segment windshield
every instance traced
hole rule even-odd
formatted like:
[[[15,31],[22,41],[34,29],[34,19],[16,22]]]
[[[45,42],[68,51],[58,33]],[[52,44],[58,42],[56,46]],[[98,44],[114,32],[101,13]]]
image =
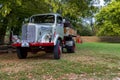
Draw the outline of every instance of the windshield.
[[[36,15],[38,16],[34,16],[32,17],[30,22],[33,23],[54,23],[55,19],[54,15]]]

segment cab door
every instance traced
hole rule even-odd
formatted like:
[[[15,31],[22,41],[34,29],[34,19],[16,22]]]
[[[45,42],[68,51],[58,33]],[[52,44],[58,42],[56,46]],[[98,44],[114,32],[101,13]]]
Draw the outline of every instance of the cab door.
[[[57,16],[57,24],[56,28],[57,34],[59,34],[62,39],[64,35],[63,23],[63,20],[61,16]]]

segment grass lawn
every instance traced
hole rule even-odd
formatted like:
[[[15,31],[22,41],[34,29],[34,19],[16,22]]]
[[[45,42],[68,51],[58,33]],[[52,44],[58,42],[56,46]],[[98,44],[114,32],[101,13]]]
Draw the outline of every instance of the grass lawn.
[[[21,60],[17,58],[16,53],[2,54],[0,54],[0,80],[48,80],[46,79],[51,80],[119,80],[120,78],[120,44],[113,43],[84,43],[82,44],[77,44],[77,46],[76,53],[72,53],[70,54],[66,53],[62,54],[62,58],[59,60],[54,60],[52,54],[47,54],[47,55],[43,52],[33,55],[34,54],[29,54],[28,58],[26,59]]]

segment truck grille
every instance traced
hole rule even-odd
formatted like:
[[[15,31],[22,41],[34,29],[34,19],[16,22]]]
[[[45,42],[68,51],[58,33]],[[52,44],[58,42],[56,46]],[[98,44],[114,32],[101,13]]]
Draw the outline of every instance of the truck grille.
[[[35,32],[35,26],[33,25],[23,25],[22,28],[22,39],[23,41],[34,42],[36,38],[34,37],[36,37],[35,34],[36,30]]]

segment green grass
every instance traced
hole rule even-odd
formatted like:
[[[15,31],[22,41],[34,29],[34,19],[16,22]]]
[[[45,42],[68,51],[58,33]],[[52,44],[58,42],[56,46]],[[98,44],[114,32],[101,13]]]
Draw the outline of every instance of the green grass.
[[[120,44],[104,43],[84,43],[82,44],[77,44],[77,46],[76,53],[67,54],[69,53],[67,53],[63,54],[61,59],[59,60],[55,60],[52,58],[52,54],[46,55],[38,55],[40,54],[33,55],[29,55],[27,59],[20,60],[18,59],[17,58],[15,53],[5,54],[0,55],[0,80],[40,80],[52,79],[55,80],[63,80],[74,79],[78,80],[85,79],[94,79],[99,80],[97,79],[104,80],[111,80],[117,78],[115,77],[120,77]]]
[[[78,45],[78,49],[84,51],[84,50],[88,52],[91,52],[90,55],[97,57],[110,58],[108,59],[120,60],[120,44],[117,44],[113,43],[115,44],[111,43],[85,43],[82,45]]]

